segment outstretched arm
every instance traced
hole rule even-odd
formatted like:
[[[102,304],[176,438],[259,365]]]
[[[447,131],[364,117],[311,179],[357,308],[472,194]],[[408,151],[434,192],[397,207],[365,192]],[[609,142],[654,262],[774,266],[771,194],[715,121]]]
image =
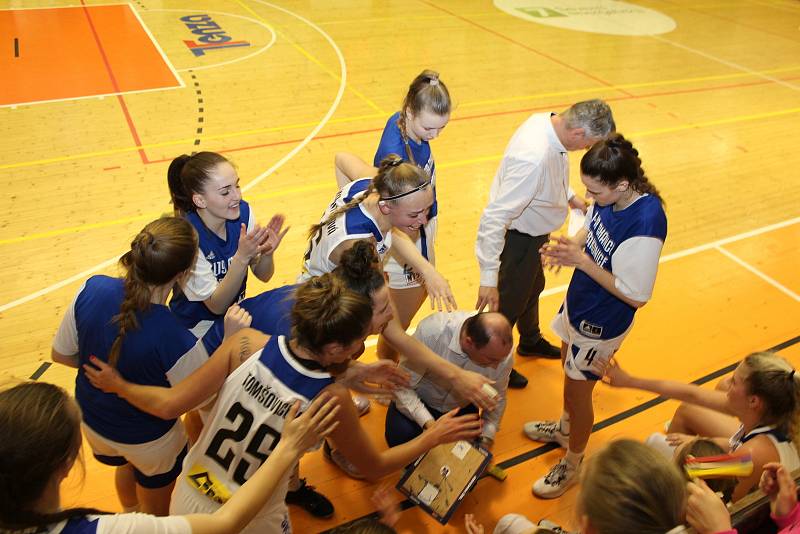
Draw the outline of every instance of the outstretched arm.
[[[492,381],[480,374],[462,369],[440,357],[423,343],[406,333],[399,324],[396,319],[392,319],[382,332],[387,341],[399,352],[405,356],[412,364],[422,372],[427,371],[439,376],[447,382],[452,384],[458,395],[483,409],[490,410],[495,408],[497,402],[484,388],[485,383],[491,385]]]
[[[620,387],[638,389],[652,392],[664,397],[694,404],[734,416],[727,407],[727,396],[725,392],[714,390],[709,390],[702,388],[698,385],[669,380],[650,379],[632,376],[623,370],[613,358],[609,363],[605,373],[605,381],[613,387]]]
[[[455,417],[456,410],[444,415],[418,437],[404,444],[381,451],[376,448],[368,435],[362,427],[348,391],[343,387],[335,385],[327,389],[338,398],[342,407],[340,411],[339,426],[331,435],[331,439],[338,451],[372,482],[403,467],[425,452],[437,445],[463,439],[467,440],[476,437],[480,431],[480,422],[476,414],[472,414]]]
[[[230,372],[257,350],[264,346],[268,337],[254,329],[244,329],[226,339],[209,360],[184,380],[172,387],[151,386],[132,383],[122,378],[116,370],[104,362],[92,357],[89,364],[83,366],[86,376],[94,386],[108,393],[115,393],[137,408],[163,419],[173,419],[198,406],[218,392]]]
[[[450,311],[457,309],[456,301],[448,282],[420,252],[410,237],[401,230],[396,231],[392,229],[392,250],[400,261],[411,266],[414,270],[422,275],[431,301],[431,307],[442,311],[443,307]]]

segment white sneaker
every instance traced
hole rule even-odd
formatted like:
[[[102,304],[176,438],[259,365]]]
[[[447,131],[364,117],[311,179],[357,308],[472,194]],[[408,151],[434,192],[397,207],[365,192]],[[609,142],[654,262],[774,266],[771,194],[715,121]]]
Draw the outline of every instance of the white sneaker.
[[[567,448],[569,443],[569,435],[561,433],[560,428],[560,422],[556,421],[533,421],[524,424],[523,430],[527,437],[535,441],[544,442],[556,442],[560,447]]]
[[[370,411],[370,400],[365,396],[358,394],[353,394],[352,398],[357,410],[359,417],[363,416]]]
[[[545,476],[537,480],[532,487],[532,491],[535,496],[546,499],[556,498],[562,495],[570,487],[578,481],[578,473],[581,465],[573,466],[567,462],[563,457],[560,462],[553,467]]]
[[[323,454],[326,459],[330,461],[350,477],[361,480],[366,477],[359,471],[357,467],[347,460],[341,452],[337,450],[333,450],[328,441],[325,439],[323,449]]]
[[[540,521],[535,525],[542,529],[545,529],[556,534],[579,534],[568,531],[556,523],[548,520],[544,519]]]

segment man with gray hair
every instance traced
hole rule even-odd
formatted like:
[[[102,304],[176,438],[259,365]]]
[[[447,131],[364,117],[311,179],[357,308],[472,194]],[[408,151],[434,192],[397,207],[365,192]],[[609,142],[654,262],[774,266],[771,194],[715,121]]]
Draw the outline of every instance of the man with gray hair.
[[[506,149],[491,188],[489,202],[481,217],[476,244],[476,254],[480,268],[480,284],[476,308],[500,312],[518,329],[520,336],[517,352],[523,356],[536,356],[555,359],[560,357],[560,349],[543,339],[539,326],[538,299],[546,284],[538,249],[549,240],[549,233],[559,228],[565,221],[569,207],[586,210],[586,202],[569,188],[568,152],[587,148],[615,131],[615,125],[610,107],[602,100],[590,100],[574,104],[561,114],[549,112],[534,114],[515,132]],[[527,386],[527,379],[512,369],[509,387],[521,388]]]

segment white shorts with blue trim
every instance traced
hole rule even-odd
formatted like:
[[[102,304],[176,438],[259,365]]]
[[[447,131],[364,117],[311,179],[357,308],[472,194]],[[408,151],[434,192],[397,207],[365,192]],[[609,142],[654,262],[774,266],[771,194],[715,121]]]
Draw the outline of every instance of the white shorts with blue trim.
[[[386,256],[383,268],[388,278],[388,284],[391,289],[405,289],[423,286],[423,282],[421,274],[416,272],[409,266],[405,266],[398,261],[392,253]],[[422,248],[422,237],[420,236],[415,240],[415,244],[420,253],[427,257],[430,264],[435,266],[434,242],[437,229],[437,218],[428,221],[424,227],[425,233],[425,252]]]
[[[565,301],[561,311],[556,315],[551,324],[553,330],[567,345],[567,351],[564,363],[564,370],[566,375],[573,380],[600,380],[604,374],[609,361],[621,345],[624,339],[630,331],[632,325],[621,335],[611,339],[605,339],[593,338],[584,334],[573,328],[568,316]]]
[[[179,419],[167,433],[155,440],[139,444],[128,444],[116,442],[108,439],[97,433],[83,422],[81,426],[85,437],[95,455],[106,457],[122,457],[145,476],[154,476],[167,473],[175,466],[176,460],[188,443],[188,439],[182,422]]]

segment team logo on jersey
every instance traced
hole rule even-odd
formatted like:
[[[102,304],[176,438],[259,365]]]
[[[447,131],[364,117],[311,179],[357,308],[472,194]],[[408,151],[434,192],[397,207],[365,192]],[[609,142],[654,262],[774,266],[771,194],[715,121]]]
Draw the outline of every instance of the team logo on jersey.
[[[192,33],[199,36],[196,41],[185,40],[183,41],[195,56],[203,56],[208,51],[226,48],[243,47],[251,46],[248,41],[235,41],[207,14],[190,15],[179,18]]]
[[[207,260],[209,261],[213,261],[216,257],[215,253],[212,250],[206,257]]]
[[[223,504],[229,500],[232,494],[230,490],[223,484],[209,471],[199,464],[194,465],[186,476],[189,483],[192,487],[215,502]]]

